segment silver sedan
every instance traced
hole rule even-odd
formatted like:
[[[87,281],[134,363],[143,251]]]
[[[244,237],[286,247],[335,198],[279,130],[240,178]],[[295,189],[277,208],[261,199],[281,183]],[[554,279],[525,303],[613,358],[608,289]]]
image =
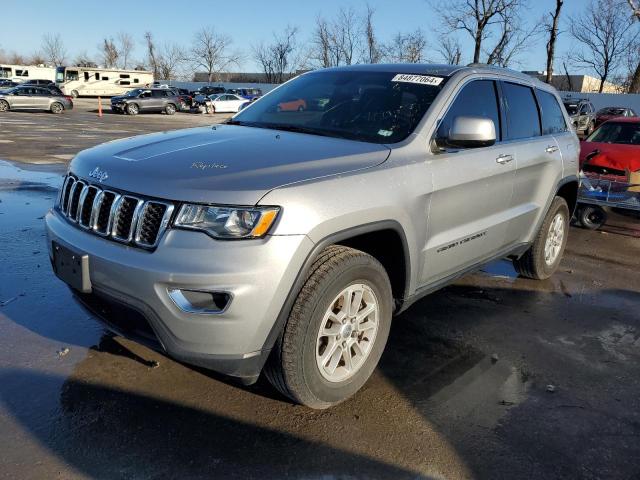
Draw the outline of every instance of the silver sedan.
[[[6,90],[0,91],[0,112],[11,110],[45,110],[57,114],[61,113],[66,110],[71,110],[73,107],[73,101],[70,97],[57,94],[45,88],[32,86],[19,86]]]

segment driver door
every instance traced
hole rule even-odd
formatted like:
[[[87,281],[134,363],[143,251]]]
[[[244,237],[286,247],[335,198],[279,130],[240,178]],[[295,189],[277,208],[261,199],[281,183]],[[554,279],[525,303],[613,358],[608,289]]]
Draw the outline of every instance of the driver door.
[[[432,173],[433,189],[430,209],[428,215],[428,236],[424,249],[424,263],[421,278],[423,284],[429,284],[444,279],[494,256],[504,249],[506,233],[511,218],[510,205],[513,193],[516,165],[515,150],[511,145],[502,142],[503,117],[497,81],[481,79],[468,82],[458,92],[439,123],[437,137],[446,138],[456,117],[481,117],[493,120],[496,133],[496,142],[493,146],[470,148],[445,148],[433,146],[436,153],[428,163]]]

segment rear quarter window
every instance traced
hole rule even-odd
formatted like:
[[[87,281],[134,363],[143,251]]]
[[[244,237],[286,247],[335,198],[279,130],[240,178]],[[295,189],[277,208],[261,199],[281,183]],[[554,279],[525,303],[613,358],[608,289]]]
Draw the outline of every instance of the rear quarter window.
[[[556,98],[553,94],[541,90],[537,90],[542,118],[542,134],[545,135],[561,133],[567,131],[567,127],[562,110]]]

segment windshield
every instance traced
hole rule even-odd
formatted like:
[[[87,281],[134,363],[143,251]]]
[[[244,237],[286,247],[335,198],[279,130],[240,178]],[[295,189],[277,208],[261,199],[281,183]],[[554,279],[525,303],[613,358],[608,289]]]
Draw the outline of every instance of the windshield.
[[[610,143],[619,144],[640,145],[640,123],[606,122],[598,129],[586,140],[587,142]]]
[[[569,115],[574,115],[578,113],[578,105],[574,104],[564,103],[564,105]]]
[[[598,115],[608,115],[623,116],[625,113],[625,109],[621,108],[605,108],[598,111]]]
[[[400,75],[391,72],[343,71],[327,71],[302,75],[270,93],[236,115],[230,123],[259,127],[295,131],[318,135],[331,136],[375,143],[393,143],[401,141],[411,134],[440,91],[444,82],[441,77],[408,75],[400,81],[393,80]]]
[[[144,90],[140,89],[135,89],[127,92],[124,96],[127,97],[136,97]]]

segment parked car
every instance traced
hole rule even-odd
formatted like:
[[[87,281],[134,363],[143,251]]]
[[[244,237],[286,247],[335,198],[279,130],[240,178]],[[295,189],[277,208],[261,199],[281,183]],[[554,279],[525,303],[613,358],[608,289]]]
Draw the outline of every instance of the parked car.
[[[0,91],[0,112],[11,110],[45,110],[57,114],[73,109],[73,102],[71,97],[57,94],[52,92],[45,88],[29,86],[19,86],[6,90]]]
[[[207,96],[217,94],[221,94],[226,92],[225,88],[221,86],[204,86],[193,92],[195,97],[195,95],[202,95]]]
[[[5,89],[14,87],[20,85],[20,83],[7,79],[0,79],[0,89]]]
[[[626,177],[629,172],[640,171],[640,117],[619,117],[602,124],[596,131],[581,143],[580,154],[580,164],[583,171],[588,172]]]
[[[116,96],[111,98],[111,110],[116,113],[126,113],[131,115],[135,115],[139,113],[163,112],[169,115],[172,115],[181,108],[181,100],[177,93],[171,89],[159,88],[152,88],[150,89],[135,89],[122,96]]]
[[[55,83],[53,81],[46,79],[32,79],[22,83],[22,85],[29,86],[40,86],[45,87]]]
[[[295,99],[282,102],[277,105],[277,111],[303,111],[307,109],[307,105],[306,100],[302,99]]]
[[[578,188],[578,140],[555,89],[527,75],[499,68],[406,64],[400,65],[360,65],[319,70],[299,75],[223,124],[114,141],[81,152],[72,160],[55,207],[46,214],[46,230],[54,272],[73,289],[75,297],[121,334],[140,340],[179,360],[254,382],[263,370],[276,389],[294,401],[316,408],[327,408],[354,394],[371,376],[384,349],[393,317],[418,299],[495,259],[509,257],[522,277],[545,280],[556,272],[562,256]],[[279,103],[321,92],[328,98],[322,109],[300,116],[276,111]]]
[[[263,95],[262,90],[257,88],[237,88],[233,89],[227,90],[227,93],[232,93],[247,99],[251,101],[255,100]]]
[[[596,116],[595,123],[596,127],[600,126],[603,123],[614,118],[621,117],[637,117],[636,113],[630,108],[620,107],[607,107],[597,111]]]
[[[237,95],[225,93],[226,94],[210,95],[208,98],[212,101],[213,113],[235,113],[241,110],[245,104],[251,103],[246,99]]]
[[[564,105],[571,118],[572,124],[574,129],[578,135],[588,136],[595,130],[596,124],[596,119],[595,108],[591,102],[587,99],[564,99]]]
[[[188,110],[192,105],[193,100],[193,96],[191,92],[187,89],[182,88],[172,87],[178,97],[179,97],[181,110]]]

